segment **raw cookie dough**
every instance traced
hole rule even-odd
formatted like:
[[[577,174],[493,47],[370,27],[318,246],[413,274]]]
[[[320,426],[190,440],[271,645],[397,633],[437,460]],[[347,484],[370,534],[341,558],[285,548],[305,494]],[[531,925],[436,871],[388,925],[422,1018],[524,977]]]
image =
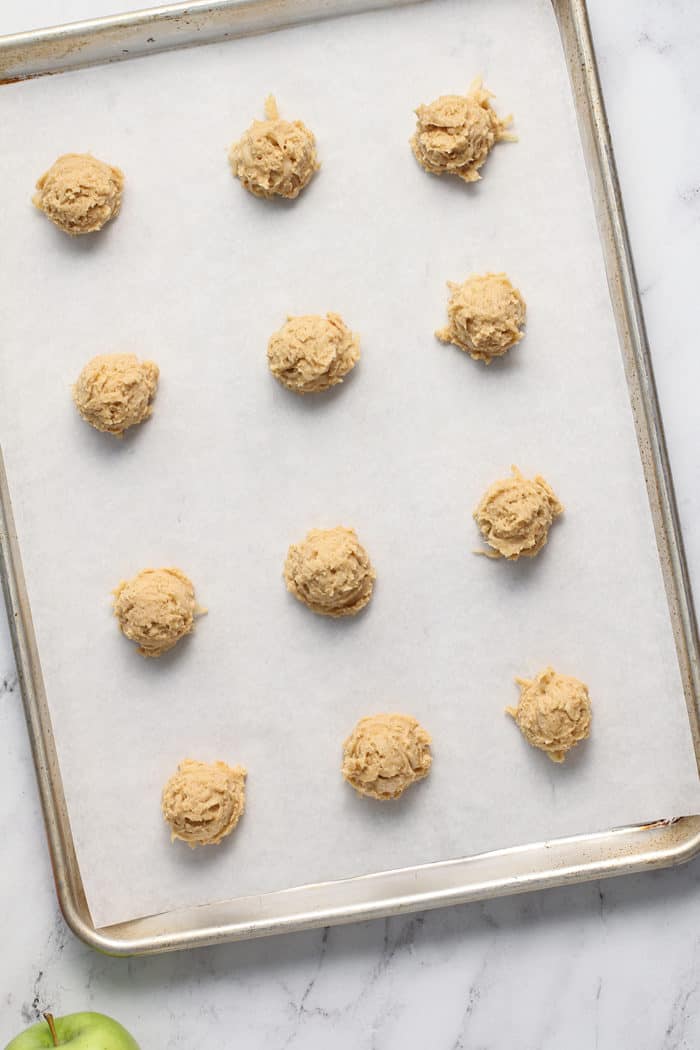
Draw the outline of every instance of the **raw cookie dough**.
[[[360,357],[359,338],[350,331],[337,313],[328,313],[325,318],[317,315],[289,317],[287,321],[269,340],[267,354],[270,371],[286,388],[301,394],[323,391],[342,382],[343,377],[349,373]]]
[[[360,720],[344,744],[342,772],[345,779],[358,793],[378,799],[398,799],[408,787],[427,776],[432,763],[430,749],[431,737],[415,718],[404,714],[394,713],[369,716]]]
[[[360,543],[354,530],[339,526],[328,530],[312,529],[300,543],[290,545],[285,564],[284,573],[287,589],[300,601],[317,613],[333,617],[351,616],[356,614],[370,601],[376,576],[367,553]]]
[[[127,638],[139,644],[138,650],[143,656],[157,658],[175,646],[180,639],[192,631],[194,616],[201,612],[196,605],[194,589],[191,580],[178,568],[144,569],[130,580],[120,582],[114,593],[114,613],[118,620],[120,629]]]
[[[517,560],[520,556],[531,557],[537,555],[547,542],[549,529],[553,522],[565,510],[542,475],[537,475],[532,479],[526,479],[516,467],[511,466],[512,476],[495,481],[484,494],[473,515],[484,538],[495,553],[487,552],[489,556]]]
[[[72,389],[74,402],[82,418],[98,430],[110,433],[121,438],[126,429],[147,419],[152,411],[151,403],[156,391],[159,374],[158,366],[150,361],[140,362],[134,354],[110,354],[95,356],[85,365]]]
[[[490,104],[493,94],[484,88],[481,78],[472,81],[467,96],[449,95],[441,96],[428,105],[420,105],[415,111],[418,118],[416,129],[410,143],[417,160],[427,172],[438,175],[452,174],[469,183],[481,179],[479,172],[493,146],[500,141],[514,141],[515,137],[506,131],[513,117],[499,118]]]
[[[514,287],[504,272],[470,276],[463,284],[448,282],[450,297],[448,304],[448,326],[435,332],[437,338],[443,342],[454,344],[466,352],[474,359],[483,361],[488,365],[495,358],[503,355],[524,337],[521,328],[525,323],[526,305],[521,293]]]
[[[190,759],[186,759],[179,764],[177,772],[166,783],[162,796],[162,813],[171,829],[171,840],[179,839],[191,847],[217,844],[234,830],[245,809],[245,787],[246,769],[240,766],[232,767],[221,761],[210,764]]]
[[[275,196],[293,199],[304,189],[320,166],[317,159],[315,138],[312,132],[300,121],[289,122],[280,119],[276,102],[272,95],[265,100],[265,121],[255,120],[241,138],[230,147],[229,162],[234,176],[254,195],[269,199]]]
[[[532,680],[515,679],[522,691],[516,708],[507,707],[506,712],[513,717],[525,737],[530,744],[546,752],[552,761],[562,763],[570,749],[589,736],[591,720],[591,704],[587,686],[578,679],[560,674],[548,667]]]
[[[37,192],[31,200],[60,229],[72,236],[86,234],[98,231],[111,219],[115,218],[120,209],[124,182],[124,175],[120,169],[109,165],[88,154],[69,153],[59,157],[48,171],[40,177],[36,185]]]

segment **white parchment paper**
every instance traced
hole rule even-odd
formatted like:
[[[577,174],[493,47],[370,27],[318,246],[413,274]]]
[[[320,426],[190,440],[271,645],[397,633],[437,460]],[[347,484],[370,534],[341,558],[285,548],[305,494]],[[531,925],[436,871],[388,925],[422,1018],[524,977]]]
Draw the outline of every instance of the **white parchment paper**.
[[[696,811],[700,792],[627,392],[557,29],[548,0],[435,0],[427,4],[19,84],[1,90],[2,434],[24,562],[77,851],[93,918],[100,925],[157,911]],[[500,112],[514,112],[519,143],[496,148],[475,188],[422,173],[408,148],[416,104],[464,89],[478,72],[496,93]],[[354,525],[379,572],[375,597],[365,614],[344,623],[316,618],[286,594],[281,575],[286,548],[312,526]],[[341,742],[360,715],[394,708],[415,714],[435,737],[431,778],[394,806],[356,797],[339,776]],[[305,120],[317,135],[322,171],[296,204],[252,199],[229,175],[225,147],[258,115],[272,90],[284,115]],[[472,556],[478,538],[470,513],[485,487],[513,464],[547,477],[567,509],[540,558],[512,565]],[[169,840],[158,806],[162,784],[186,755],[248,766],[248,810],[236,833],[218,849],[193,851]],[[339,311],[362,338],[363,360],[347,383],[324,397],[299,399],[278,386],[266,371],[266,339],[289,313]],[[144,566],[174,564],[189,573],[209,614],[170,657],[146,662],[120,634],[111,613],[110,589]],[[503,361],[487,369],[432,337],[445,318],[446,280],[503,268],[528,300],[527,338]],[[30,207],[33,182],[61,152],[87,150],[124,168],[127,182],[122,215],[99,237],[69,240]],[[128,349],[158,361],[162,374],[153,420],[120,443],[85,426],[71,405],[70,385],[89,356]],[[527,745],[502,709],[517,699],[514,675],[531,675],[549,663],[588,682],[594,706],[593,738],[559,768]]]

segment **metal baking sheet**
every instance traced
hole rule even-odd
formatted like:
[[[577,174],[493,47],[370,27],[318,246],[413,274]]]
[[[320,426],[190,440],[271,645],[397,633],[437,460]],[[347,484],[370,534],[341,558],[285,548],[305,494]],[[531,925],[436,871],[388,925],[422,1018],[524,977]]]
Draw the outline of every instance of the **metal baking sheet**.
[[[682,859],[696,848],[696,818],[552,842],[553,837],[696,811],[697,775],[682,686],[694,717],[692,620],[662,443],[582,4],[557,4],[608,266],[608,291],[549,5],[433,3],[210,49],[9,88],[23,137],[6,158],[6,226],[25,248],[13,265],[3,438],[42,660],[43,684],[15,556],[3,536],[19,658],[62,902],[70,922],[87,940],[113,951],[150,951],[388,912]],[[521,144],[497,149],[477,193],[421,175],[406,148],[413,103],[462,86],[465,66],[483,73],[516,118]],[[347,794],[337,775],[337,744],[358,715],[382,706],[389,691],[434,731],[436,774],[400,813],[372,810]],[[280,592],[279,568],[287,543],[321,518],[353,521],[377,562],[381,581],[370,613],[342,633],[309,618]],[[166,846],[157,810],[143,805],[185,751],[249,764],[251,805],[233,847],[205,863]],[[231,182],[222,148],[257,111],[270,86],[317,130],[325,170],[300,203],[286,210],[247,200]],[[80,126],[93,151],[125,166],[132,203],[98,246],[66,243],[37,216],[21,214],[27,185]],[[365,356],[357,375],[323,405],[302,408],[272,386],[259,350],[280,313],[340,308],[363,336]],[[549,476],[570,511],[535,570],[470,558],[469,510],[484,486],[513,460]],[[192,642],[165,667],[142,664],[113,630],[106,594],[117,579],[149,561],[182,563],[212,612]],[[165,376],[153,423],[118,450],[80,425],[57,390],[107,338],[157,358]],[[528,337],[511,360],[487,372],[431,340],[444,312],[444,279],[503,265],[530,303]],[[589,680],[596,701],[596,736],[564,772],[524,747],[500,711],[514,697],[509,679],[551,660]],[[7,78],[124,55],[146,25],[174,24],[154,15],[115,20],[106,54],[104,24],[36,39],[17,68],[18,42],[0,43]],[[669,619],[622,370],[624,359],[671,610]],[[48,690],[80,870],[76,864],[42,686]],[[218,4],[216,17],[244,15],[262,17],[263,5]],[[188,87],[180,105],[158,92],[177,75]],[[344,91],[318,97],[328,60]],[[64,521],[66,491],[73,511],[69,534],[44,523]],[[333,169],[348,180],[347,152],[359,160],[351,183],[333,183]],[[352,123],[373,97],[373,126]],[[484,424],[484,406],[496,401],[497,426]],[[199,148],[183,148],[183,129],[194,129]],[[621,611],[635,603],[635,632]],[[590,803],[614,794],[603,814]],[[610,530],[611,507],[625,528]],[[514,62],[515,42],[531,64]],[[284,743],[307,740],[290,756]],[[225,736],[236,753],[219,754]],[[347,76],[362,61],[365,77]],[[128,48],[113,45],[128,30]]]

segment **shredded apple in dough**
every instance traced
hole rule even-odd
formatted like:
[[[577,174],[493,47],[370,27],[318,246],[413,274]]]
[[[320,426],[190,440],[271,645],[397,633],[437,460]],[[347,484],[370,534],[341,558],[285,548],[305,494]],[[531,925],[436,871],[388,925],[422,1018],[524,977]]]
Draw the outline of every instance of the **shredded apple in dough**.
[[[268,96],[265,105],[265,121],[256,120],[230,148],[229,161],[233,175],[238,178],[246,189],[256,196],[269,199],[278,196],[294,200],[307,185],[320,166],[318,162],[314,135],[302,121],[290,122],[280,119],[276,102],[273,96]]]
[[[315,613],[333,617],[355,616],[370,601],[376,576],[367,553],[360,543],[354,530],[340,526],[328,530],[312,529],[299,544],[292,544],[288,551],[284,572],[287,589],[299,600]]]
[[[152,414],[152,401],[155,395],[159,374],[158,366],[152,361],[141,361],[133,354],[110,354],[95,356],[85,365],[73,387],[73,400],[82,418],[99,431],[108,432],[121,439],[125,430],[146,420]]]
[[[512,121],[512,117],[499,118],[490,103],[493,94],[484,87],[481,79],[477,78],[471,84],[467,95],[443,95],[427,105],[421,105],[416,109],[417,125],[410,143],[417,160],[428,173],[439,175],[448,174],[456,176],[469,184],[482,178],[479,172],[494,145],[501,141],[514,141],[516,137],[506,131]]]
[[[157,658],[175,646],[179,640],[192,631],[195,616],[203,611],[197,607],[193,583],[180,569],[172,568],[144,569],[129,581],[122,581],[114,591],[114,612],[122,632],[128,639],[137,643],[139,652],[146,657]]]
[[[177,771],[167,782],[162,794],[162,810],[164,818],[170,826],[172,840],[179,839],[192,848],[200,846],[217,844],[234,830],[245,810],[245,786],[246,770],[241,766],[231,767],[220,760],[210,764],[190,759],[186,759],[179,764]]]
[[[360,794],[381,800],[398,799],[408,787],[427,776],[431,767],[430,736],[415,718],[404,714],[394,713],[369,716],[360,720],[344,744],[342,772],[345,779]]]
[[[71,153],[60,156],[48,171],[39,178],[33,202],[57,227],[72,236],[88,234],[99,231],[108,221],[116,217],[121,207],[124,176],[119,168],[109,165],[88,154]]]
[[[526,305],[522,296],[504,273],[488,273],[469,277],[464,283],[447,282],[451,293],[448,304],[448,325],[435,333],[438,340],[456,345],[475,359],[490,364],[494,358],[500,357],[523,338],[522,327],[525,323]]]
[[[292,317],[270,338],[267,351],[268,364],[271,372],[285,387],[299,394],[314,393],[324,391],[341,382],[356,364],[360,357],[359,338],[350,331],[338,314],[329,312],[325,317],[314,315]]]
[[[512,476],[495,481],[483,496],[474,513],[474,518],[485,540],[492,549],[489,556],[517,560],[520,556],[533,557],[538,554],[547,542],[549,530],[553,522],[565,510],[542,475],[537,475],[532,479],[526,479],[516,467],[512,466]]]
[[[517,707],[507,707],[506,712],[515,720],[529,744],[542,750],[556,763],[563,762],[568,752],[581,741],[589,736],[591,720],[591,705],[587,686],[578,679],[560,674],[549,667],[531,679],[515,679],[522,692]]]

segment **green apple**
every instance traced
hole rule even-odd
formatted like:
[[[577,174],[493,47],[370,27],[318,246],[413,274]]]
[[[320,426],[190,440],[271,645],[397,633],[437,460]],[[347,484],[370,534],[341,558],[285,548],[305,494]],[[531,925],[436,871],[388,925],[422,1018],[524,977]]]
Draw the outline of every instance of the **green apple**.
[[[55,1019],[50,1013],[44,1014],[45,1020],[37,1023],[18,1035],[6,1046],[5,1050],[40,1050],[38,1048],[69,1047],[73,1050],[139,1050],[138,1045],[130,1034],[116,1021],[105,1015],[94,1012],[82,1012]]]

